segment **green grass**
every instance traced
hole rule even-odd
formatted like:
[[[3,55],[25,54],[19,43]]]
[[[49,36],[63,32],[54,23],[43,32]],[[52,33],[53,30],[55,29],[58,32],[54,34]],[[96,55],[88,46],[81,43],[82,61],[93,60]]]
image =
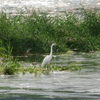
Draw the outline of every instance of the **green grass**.
[[[100,50],[100,19],[99,12],[96,10],[87,10],[83,9],[82,12],[81,17],[79,18],[76,17],[76,14],[65,14],[65,16],[62,15],[60,16],[51,17],[44,13],[38,13],[34,11],[30,16],[25,16],[22,14],[21,14],[17,16],[11,16],[6,14],[2,12],[0,15],[0,40],[2,40],[5,48],[6,46],[5,42],[6,43],[10,43],[10,44],[12,48],[12,54],[15,55],[21,55],[25,53],[25,52],[28,48],[32,48],[32,53],[45,53],[49,52],[49,48],[48,48],[52,43],[56,43],[59,44],[56,48],[55,50],[58,52],[65,52],[69,49],[75,50],[88,52],[91,51],[95,51]]]
[[[66,12],[64,17],[64,15],[56,16],[52,17],[45,13],[38,12],[33,11],[30,15],[26,16],[22,13],[19,15],[13,16],[5,14],[7,13],[1,12],[0,15],[0,64],[1,70],[4,70],[4,74],[13,74],[18,71],[19,68],[21,67],[18,61],[17,60],[12,58],[12,57],[17,55],[21,55],[25,54],[25,53],[28,48],[32,48],[31,53],[48,53],[50,49],[50,45],[53,43],[57,43],[59,45],[55,46],[54,51],[58,53],[63,52],[68,52],[66,51],[70,49],[72,50],[89,52],[92,51],[99,51],[100,49],[100,13],[98,10],[94,9],[87,10],[87,9],[82,8],[81,14],[80,17],[77,17],[77,15],[72,13],[66,14]],[[42,71],[44,70],[40,68],[33,71],[37,73]],[[57,68],[57,69],[58,70],[66,70],[66,68]],[[67,69],[73,68],[72,65],[71,67],[67,67]],[[53,70],[56,69],[56,66],[55,68],[54,66]],[[28,71],[31,71],[29,67]],[[0,71],[1,74],[3,72],[1,71]]]
[[[22,62],[18,61],[18,59],[13,57],[12,55],[11,57],[12,53],[12,49],[10,45],[11,44],[5,44],[7,45],[6,48],[4,48],[2,43],[0,40],[0,75],[4,74],[5,75],[12,75],[16,73],[22,73],[24,74],[28,72],[32,74],[33,72],[35,76],[40,76],[42,74],[49,74],[54,71],[73,71],[80,70],[80,66],[79,66],[76,64],[72,64],[68,66],[60,66],[62,67],[48,65],[44,67],[41,67],[41,65],[37,66],[33,65],[32,64],[27,62],[28,63],[23,62],[25,63],[20,63]]]
[[[8,62],[10,63],[6,63],[6,65],[2,67],[0,67],[0,76],[1,74],[8,75],[12,75],[18,73],[16,74],[20,73],[24,74],[23,75],[27,73],[28,71],[28,73],[33,74],[36,76],[40,76],[41,74],[45,74],[46,75],[54,72],[55,71],[59,72],[60,71],[75,71],[79,70],[77,71],[81,70],[80,66],[75,64],[72,64],[68,66],[60,66],[62,67],[54,66],[50,67],[49,65],[44,67],[38,66],[39,67],[35,66],[30,66],[24,67],[24,65],[22,66],[21,67],[20,63],[16,62],[18,63],[12,62]]]

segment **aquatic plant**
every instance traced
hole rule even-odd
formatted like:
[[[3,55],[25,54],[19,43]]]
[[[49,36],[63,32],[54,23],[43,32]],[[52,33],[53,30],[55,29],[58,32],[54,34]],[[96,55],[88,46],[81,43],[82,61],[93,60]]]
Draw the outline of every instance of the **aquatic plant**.
[[[76,13],[68,13],[63,15],[51,16],[46,13],[44,13],[33,11],[34,12],[31,11],[30,15],[24,15],[24,13],[20,13],[19,15],[12,16],[7,14],[3,12],[0,13],[0,66],[1,70],[5,70],[4,74],[13,74],[18,71],[20,65],[19,63],[13,56],[26,54],[25,53],[28,48],[32,48],[31,53],[47,53],[49,52],[49,48],[48,47],[53,43],[55,43],[60,44],[54,48],[54,52],[57,51],[57,53],[64,52],[65,52],[70,49],[72,50],[79,51],[83,51],[87,52],[94,51],[99,51],[100,49],[100,18],[99,14],[100,14],[99,10],[93,9],[86,9],[82,8],[80,16],[78,18]],[[39,73],[41,72],[48,73],[50,69],[57,70],[78,69],[77,67],[73,68],[75,66],[73,65],[69,66],[71,67],[65,67],[57,68],[55,67],[43,69],[39,68],[33,68],[34,70],[32,71],[30,67],[29,72],[34,72]]]
[[[69,25],[69,29],[70,28],[72,29],[68,31],[67,36],[66,42],[67,46],[73,50],[82,51],[88,52],[91,51],[96,51],[100,50],[100,45],[99,47],[100,39],[100,27],[99,29],[100,24],[100,20],[99,11],[94,9],[88,10],[89,9],[85,9],[83,8],[80,19],[76,17],[72,18],[74,17],[70,17],[73,19],[69,20],[73,23],[67,25]]]
[[[31,64],[27,64],[27,66],[24,65],[26,64],[21,64],[21,62],[17,60],[17,59],[12,56],[12,49],[10,45],[10,43],[6,44],[6,45],[5,49],[1,40],[0,43],[0,74],[8,75],[12,75],[16,73],[20,73],[20,72],[24,74],[27,72],[32,73],[34,73],[35,76],[38,76],[42,74],[49,74],[54,71],[66,71],[71,70],[69,71],[74,71],[79,69],[79,66],[73,65],[68,66],[64,67],[53,66],[49,65],[43,67],[39,66],[35,66]]]
[[[79,65],[75,64],[71,64],[68,66],[59,66],[59,67],[54,65],[50,66],[52,65],[46,65],[45,67],[37,66],[30,66],[26,67],[22,66],[24,67],[19,67],[18,69],[18,73],[20,73],[20,72],[24,74],[28,72],[29,73],[34,74],[36,76],[40,76],[41,74],[45,74],[45,75],[53,73],[55,71],[77,71],[81,70],[81,67]]]
[[[24,13],[20,13],[20,15],[13,16],[9,15],[8,15],[3,12],[0,15],[0,38],[4,44],[10,42],[11,47],[13,48],[12,53],[14,55],[23,55],[26,51],[28,48],[32,48],[31,54],[32,53],[45,53],[49,52],[49,48],[48,48],[52,43],[56,43],[60,45],[56,47],[57,52],[65,52],[69,49],[80,51],[86,51],[84,52],[95,51],[100,50],[100,33],[99,35],[100,30],[99,25],[100,27],[100,20],[99,11],[95,10],[87,10],[83,8],[81,12],[81,13],[80,17],[76,17],[78,16],[74,13],[69,13],[64,15],[60,15],[54,16],[52,17],[45,13],[38,12],[32,11],[34,12],[31,11],[30,15],[24,15]]]
[[[3,74],[8,75],[12,75],[18,72],[18,67],[20,67],[20,64],[19,63],[15,61],[11,61],[11,62],[2,63],[4,64],[2,65],[4,68]]]
[[[18,59],[13,58],[12,54],[11,56],[12,52],[12,47],[11,49],[10,44],[6,44],[6,47],[3,46],[2,41],[0,41],[0,73],[7,75],[11,75],[16,73],[14,72],[17,72],[19,66],[20,68],[20,65],[17,60]]]
[[[100,17],[99,13],[97,9],[92,9],[94,10],[84,10],[84,27],[87,27],[88,29],[89,34],[92,36],[97,36],[95,37],[100,36]]]
[[[3,43],[8,43],[10,40],[11,47],[13,47],[12,54],[15,55],[20,55],[25,53],[28,48],[32,48],[31,54],[32,53],[44,53],[49,52],[49,48],[48,48],[51,44],[55,42],[59,44],[56,48],[57,52],[65,52],[69,49],[88,52],[89,51],[93,51],[100,50],[100,36],[99,34],[100,30],[99,25],[100,27],[100,19],[99,12],[94,10],[85,10],[85,8],[82,12],[82,14],[79,19],[78,17],[77,19],[76,14],[67,14],[64,16],[56,16],[52,17],[47,15],[47,14],[42,13],[38,13],[34,11],[28,16],[25,16],[22,14],[14,16],[13,16],[8,15],[2,12],[0,15],[0,39],[1,39]]]

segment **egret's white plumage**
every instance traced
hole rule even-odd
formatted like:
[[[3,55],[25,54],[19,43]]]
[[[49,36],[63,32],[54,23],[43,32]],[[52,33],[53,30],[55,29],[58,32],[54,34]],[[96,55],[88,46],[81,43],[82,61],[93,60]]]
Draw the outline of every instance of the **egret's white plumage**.
[[[49,55],[48,55],[44,58],[42,63],[42,67],[50,63],[51,59],[52,59],[53,47],[53,46],[57,44],[52,44],[51,46],[51,50]]]

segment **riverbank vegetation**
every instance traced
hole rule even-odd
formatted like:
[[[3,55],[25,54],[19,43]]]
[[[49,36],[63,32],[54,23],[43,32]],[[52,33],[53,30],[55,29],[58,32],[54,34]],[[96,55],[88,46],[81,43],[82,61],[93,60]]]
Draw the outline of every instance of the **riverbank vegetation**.
[[[100,20],[99,11],[94,9],[92,10],[87,10],[83,9],[81,12],[81,16],[80,14],[78,15],[72,13],[63,15],[59,15],[55,16],[52,17],[45,13],[38,12],[38,13],[34,11],[29,14],[31,15],[24,15],[23,13],[19,15],[14,16],[8,15],[2,12],[1,14],[0,12],[0,39],[3,43],[5,48],[6,44],[6,43],[10,43],[10,44],[12,48],[12,55],[21,55],[25,53],[28,48],[32,48],[31,52],[34,53],[45,53],[49,52],[49,48],[48,48],[52,43],[56,43],[59,44],[58,47],[56,47],[57,52],[65,52],[69,49],[75,50],[88,52],[91,51],[95,51],[100,50]]]
[[[0,62],[1,64],[3,60],[3,64],[0,65],[1,67],[4,66],[5,72],[4,73],[5,75],[7,71],[8,72],[11,74],[15,73],[14,72],[13,70],[16,70],[17,71],[20,66],[20,65],[16,59],[13,59],[13,56],[24,55],[27,49],[30,48],[31,48],[31,52],[32,54],[41,53],[48,53],[50,48],[49,48],[52,43],[56,43],[59,44],[59,45],[55,47],[55,52],[59,53],[62,52],[67,52],[68,49],[72,50],[88,52],[93,51],[99,51],[100,49],[100,13],[99,11],[95,9],[89,10],[82,8],[81,13],[82,14],[70,13],[69,13],[62,15],[51,16],[46,13],[37,12],[33,11],[34,12],[31,11],[29,15],[25,15],[24,13],[18,14],[20,15],[14,15],[16,16],[9,15],[3,12],[0,13],[0,60],[1,58]],[[12,68],[11,66],[14,66],[12,70]],[[9,68],[10,70],[10,71],[8,70]]]
[[[12,75],[18,73],[16,74],[20,73],[24,73],[23,74],[27,73],[27,72],[35,75],[36,76],[40,76],[42,74],[49,74],[54,71],[73,71],[80,70],[80,66],[74,63],[75,64],[71,64],[67,66],[59,66],[61,67],[53,65],[49,65],[42,67],[41,68],[41,64],[37,65],[38,64],[34,65],[34,63],[30,62],[19,61],[18,59],[13,56],[11,56],[12,52],[12,50],[9,44],[7,44],[7,48],[4,48],[1,41],[0,42],[0,53],[1,51],[0,58],[0,75],[4,74],[5,75]]]

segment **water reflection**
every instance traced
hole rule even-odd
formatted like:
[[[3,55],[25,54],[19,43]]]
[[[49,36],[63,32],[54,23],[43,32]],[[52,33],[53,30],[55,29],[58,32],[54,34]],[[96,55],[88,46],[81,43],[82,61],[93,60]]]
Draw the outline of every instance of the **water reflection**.
[[[69,72],[64,71],[58,72],[54,72],[48,75],[43,75],[35,77],[34,76],[33,74],[26,73],[25,75],[19,74],[20,75],[7,76],[1,75],[0,78],[0,99],[5,100],[45,100],[99,100],[100,98],[100,61],[99,63],[100,58],[100,54],[98,53],[78,53],[72,52],[72,53],[61,55],[57,55],[52,59],[52,63],[58,65],[56,66],[64,65],[68,66],[67,65],[73,62],[77,62],[78,63],[82,66],[82,70],[80,71],[72,71],[74,72],[67,71]],[[40,58],[40,60],[38,60],[39,64],[42,60],[43,56],[37,58],[37,56],[35,56],[37,60],[38,59]],[[35,59],[33,56],[32,60]],[[25,61],[25,58],[24,59]]]

